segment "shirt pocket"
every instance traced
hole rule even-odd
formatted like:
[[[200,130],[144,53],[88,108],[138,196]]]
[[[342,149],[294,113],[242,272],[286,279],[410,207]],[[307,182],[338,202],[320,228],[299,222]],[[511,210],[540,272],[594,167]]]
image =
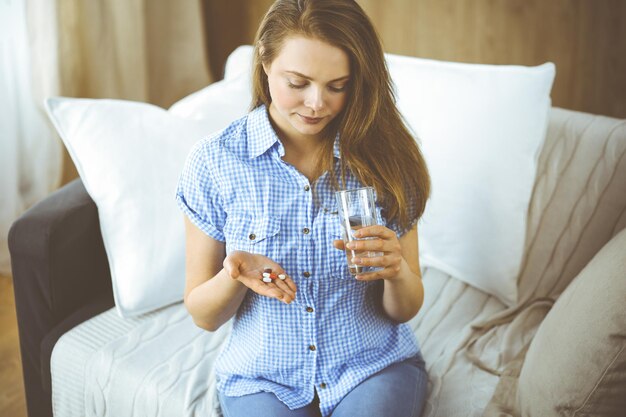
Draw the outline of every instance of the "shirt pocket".
[[[244,214],[236,214],[228,216],[224,228],[224,233],[226,241],[226,252],[228,254],[235,250],[239,250],[263,255],[271,257],[270,253],[276,248],[278,237],[280,230],[280,221],[277,217],[263,216],[252,216]]]

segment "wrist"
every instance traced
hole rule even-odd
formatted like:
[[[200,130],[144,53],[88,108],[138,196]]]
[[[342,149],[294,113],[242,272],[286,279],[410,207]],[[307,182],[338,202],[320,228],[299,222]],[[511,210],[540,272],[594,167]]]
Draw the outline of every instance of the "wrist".
[[[415,279],[416,275],[421,278],[421,274],[417,273],[411,269],[409,265],[403,257],[396,273],[397,274],[387,279],[391,282],[400,283],[408,281],[411,281]]]

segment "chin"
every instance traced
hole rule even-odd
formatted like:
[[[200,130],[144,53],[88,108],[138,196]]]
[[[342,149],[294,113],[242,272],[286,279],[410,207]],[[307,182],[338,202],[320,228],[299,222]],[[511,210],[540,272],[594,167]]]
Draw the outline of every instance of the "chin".
[[[305,126],[307,127],[300,127],[296,129],[302,134],[305,135],[312,136],[320,134],[325,126],[317,127],[313,128],[309,126]]]
[[[296,119],[292,125],[293,128],[299,132],[304,135],[316,135],[322,132],[329,122],[324,121],[314,125],[310,125],[302,122]]]

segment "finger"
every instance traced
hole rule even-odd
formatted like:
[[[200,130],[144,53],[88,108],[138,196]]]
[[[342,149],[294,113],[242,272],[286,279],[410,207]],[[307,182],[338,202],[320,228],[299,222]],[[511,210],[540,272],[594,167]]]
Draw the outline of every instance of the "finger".
[[[272,272],[278,276],[279,277],[272,282],[276,283],[281,282],[286,284],[286,285],[294,294],[294,299],[295,297],[295,292],[297,291],[297,287],[294,282],[289,276],[279,265],[275,264],[277,266],[274,268],[272,268]],[[284,279],[279,278],[282,276]]]
[[[346,244],[347,249],[357,252],[391,252],[393,247],[386,241],[382,239],[378,238],[362,240],[357,240],[351,241]]]
[[[361,256],[357,255],[352,257],[351,262],[357,265],[372,267],[388,267],[391,263],[391,257],[383,255],[384,256],[374,256],[370,257],[366,256]]]
[[[287,280],[282,280],[278,279],[273,282],[273,284],[286,294],[290,296],[294,300],[296,296],[296,291],[290,287],[286,281]]]
[[[345,250],[345,245],[343,240],[334,240],[333,243],[333,245],[336,249],[341,250]]]
[[[264,277],[259,277],[260,281],[268,287],[279,289],[286,297],[284,298],[288,303],[295,299],[296,295],[295,295],[297,288],[295,284],[280,266],[271,261],[263,267],[263,272],[262,276],[269,272],[269,277],[273,281],[266,283],[263,281]]]
[[[265,285],[268,289],[268,293],[273,297],[278,299],[288,304],[292,302],[295,298],[295,294],[291,294],[285,291],[281,288],[279,288],[278,283],[273,282],[271,283],[266,283]]]
[[[283,282],[287,284],[287,285],[294,293],[297,292],[297,287],[294,281],[288,276],[287,275],[285,279]]]
[[[387,269],[383,269],[383,270],[376,271],[363,273],[358,274],[355,278],[359,281],[374,281],[389,278],[388,274],[386,273]]]
[[[259,279],[254,278],[248,286],[254,291],[259,294],[268,297],[282,299],[285,295],[282,290],[278,288],[272,283],[266,283]]]
[[[386,227],[382,225],[373,225],[371,226],[366,226],[360,229],[353,232],[353,236],[357,238],[372,237],[378,237],[382,239],[389,239],[397,236],[396,235],[395,232]]]

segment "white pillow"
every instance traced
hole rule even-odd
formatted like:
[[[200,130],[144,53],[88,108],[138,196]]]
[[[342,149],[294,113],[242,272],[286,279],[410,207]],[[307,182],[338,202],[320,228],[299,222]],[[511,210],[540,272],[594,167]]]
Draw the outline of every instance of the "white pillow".
[[[418,138],[431,175],[432,193],[419,227],[420,257],[423,266],[435,267],[496,297],[509,306],[518,303],[517,279],[523,255],[528,208],[535,178],[538,155],[544,142],[551,102],[549,96],[555,73],[554,64],[548,63],[534,67],[482,65],[446,62],[392,55],[387,55],[388,67],[397,89],[398,107]]]
[[[228,125],[237,116],[207,101],[202,104],[210,109],[211,118],[199,121],[183,119],[159,107],[148,104],[128,101],[60,98],[52,98],[45,101],[48,114],[62,138],[91,197],[98,207],[101,231],[110,266],[116,307],[121,316],[130,317],[145,313],[181,300],[184,288],[184,230],[183,217],[176,205],[174,197],[176,185],[191,146],[203,137]],[[247,104],[235,113],[245,114]]]
[[[226,117],[230,117],[231,122],[247,113],[252,100],[250,71],[244,73],[240,72],[231,76],[230,78],[218,81],[202,89],[187,96],[173,104],[169,109],[169,112],[178,116],[189,119],[202,120],[221,122]]]
[[[243,74],[251,79],[253,50],[253,46],[249,45],[241,45],[234,50],[228,57],[225,64],[224,77],[225,80],[229,80]]]

